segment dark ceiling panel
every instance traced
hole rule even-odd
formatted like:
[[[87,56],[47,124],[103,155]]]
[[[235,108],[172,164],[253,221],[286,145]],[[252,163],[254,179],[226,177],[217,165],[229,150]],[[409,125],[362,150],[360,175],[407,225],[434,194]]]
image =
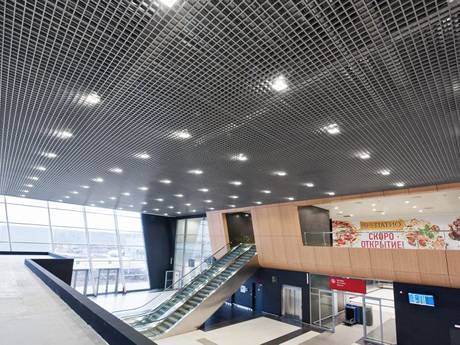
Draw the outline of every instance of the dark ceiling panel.
[[[0,108],[1,114],[0,193],[4,194],[169,214],[203,212],[210,207],[219,208],[283,201],[286,197],[306,198],[326,196],[327,191],[343,194],[394,188],[398,181],[410,186],[460,181],[460,0],[340,1],[230,1],[178,0],[170,9],[159,0],[120,0],[24,1],[4,1],[0,8]],[[282,74],[289,87],[281,92],[274,91],[270,83]],[[330,135],[323,128],[333,123],[340,127],[340,134]],[[72,137],[64,139],[55,136],[56,131],[71,131]],[[248,161],[231,160],[240,153],[247,155]],[[148,153],[151,158],[144,160],[133,157],[140,153]],[[368,152],[371,159],[361,160],[356,154]],[[191,169],[203,169],[203,175],[188,174]],[[114,167],[123,168],[122,175],[109,172]],[[286,177],[272,175],[276,170],[288,172]],[[388,177],[378,174],[383,168],[392,171]],[[52,159],[43,156],[44,151],[58,156]],[[177,133],[189,133],[189,138],[178,138]],[[242,181],[242,186],[233,186],[229,181]],[[170,179],[172,184],[161,184],[161,179]],[[313,188],[302,186],[306,182],[315,183]],[[103,183],[91,181],[102,176]],[[46,167],[46,171],[35,170],[40,166]]]

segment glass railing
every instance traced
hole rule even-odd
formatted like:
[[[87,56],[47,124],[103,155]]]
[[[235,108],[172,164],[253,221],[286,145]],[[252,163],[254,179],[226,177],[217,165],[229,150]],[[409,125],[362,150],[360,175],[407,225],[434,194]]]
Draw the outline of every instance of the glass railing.
[[[444,250],[460,250],[460,235],[450,230],[442,230],[435,227],[426,227],[422,228],[401,231],[401,230],[376,231],[360,230],[341,230],[329,232],[302,232],[304,246],[325,246],[355,248],[386,249],[421,249]]]

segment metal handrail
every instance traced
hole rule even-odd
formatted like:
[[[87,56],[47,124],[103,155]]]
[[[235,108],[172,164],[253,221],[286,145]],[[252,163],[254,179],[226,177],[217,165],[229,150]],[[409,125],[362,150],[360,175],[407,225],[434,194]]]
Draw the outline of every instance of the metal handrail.
[[[249,251],[254,244],[246,243],[240,243],[240,244],[232,249],[232,250],[239,246],[240,245],[249,245],[249,248],[248,248],[242,253],[237,257],[232,259],[229,264],[227,264],[225,268],[220,271],[213,279],[223,272],[223,271],[234,263],[243,255],[248,251]],[[168,312],[167,315],[160,318],[150,321],[145,325],[151,325],[152,323],[156,323],[155,327],[161,322],[168,318],[173,312]],[[194,292],[195,293],[189,296],[193,296],[197,294],[203,287],[207,285],[207,283],[199,286]],[[169,310],[176,310],[180,307],[176,307],[182,302],[179,302],[175,304],[177,305],[172,306]],[[194,310],[192,309],[185,314],[184,317],[189,314]],[[237,273],[233,272],[232,275]],[[185,303],[187,302],[183,302],[182,305]],[[135,325],[132,326],[135,327]]]
[[[140,306],[133,308],[118,310],[112,312],[113,314],[131,311],[137,310],[143,308],[152,302],[156,300],[166,292],[172,290],[174,290],[174,286],[179,282],[190,276],[190,274],[207,262],[217,254],[225,248],[229,247],[230,243],[226,243],[225,245],[220,248],[215,252],[200,262],[200,264],[194,268],[189,272],[185,275],[181,277],[178,281],[174,282],[167,287],[158,295],[146,302]],[[187,284],[181,287],[176,293],[183,289],[190,284],[191,284],[196,277]],[[202,273],[206,272],[210,267],[201,272]],[[232,249],[227,251],[227,253],[235,249],[236,247]]]

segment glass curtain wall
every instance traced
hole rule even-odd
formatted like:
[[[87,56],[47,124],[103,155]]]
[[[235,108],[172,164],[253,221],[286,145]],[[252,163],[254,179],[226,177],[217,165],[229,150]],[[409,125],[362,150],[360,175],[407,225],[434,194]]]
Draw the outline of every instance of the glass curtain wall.
[[[188,219],[182,219],[177,221],[176,235],[174,268],[176,281],[184,276],[184,280],[181,285],[188,283],[194,277],[199,274],[208,267],[207,264],[202,264],[203,261],[210,257],[212,253],[208,229],[208,224],[206,218],[192,218]]]
[[[149,288],[148,277],[141,217],[139,213],[101,208],[5,196],[0,196],[0,251],[48,251],[75,258],[73,284],[79,291],[93,294],[96,290],[100,293],[119,291],[124,291]]]

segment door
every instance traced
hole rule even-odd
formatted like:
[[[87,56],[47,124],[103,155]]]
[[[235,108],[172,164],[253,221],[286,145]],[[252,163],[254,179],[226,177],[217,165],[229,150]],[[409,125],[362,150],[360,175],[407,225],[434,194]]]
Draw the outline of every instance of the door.
[[[294,286],[286,285],[282,285],[282,316],[302,320],[302,288]]]
[[[253,288],[253,310],[257,313],[262,313],[263,309],[263,284],[259,283],[254,283]]]

